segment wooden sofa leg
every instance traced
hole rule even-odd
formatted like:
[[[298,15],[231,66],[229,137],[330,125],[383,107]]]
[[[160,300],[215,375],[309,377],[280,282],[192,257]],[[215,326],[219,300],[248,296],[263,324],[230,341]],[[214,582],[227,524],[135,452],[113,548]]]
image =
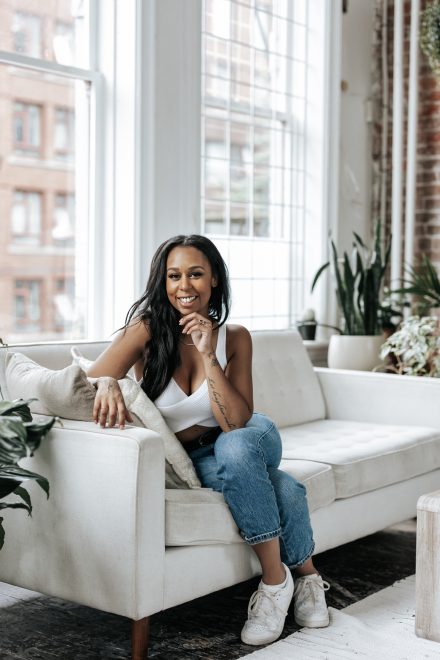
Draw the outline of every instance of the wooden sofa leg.
[[[149,632],[150,617],[145,617],[145,618],[132,622],[132,660],[145,660],[148,656]]]

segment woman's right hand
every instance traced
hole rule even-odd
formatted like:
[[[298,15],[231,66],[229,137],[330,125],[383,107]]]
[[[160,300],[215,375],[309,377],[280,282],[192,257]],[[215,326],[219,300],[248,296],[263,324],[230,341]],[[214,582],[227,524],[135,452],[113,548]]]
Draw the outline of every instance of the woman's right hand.
[[[126,406],[117,379],[110,377],[100,377],[96,379],[95,387],[97,388],[93,411],[93,418],[95,422],[100,424],[103,429],[107,425],[114,428],[116,422],[120,429],[124,428],[126,421],[134,422]]]

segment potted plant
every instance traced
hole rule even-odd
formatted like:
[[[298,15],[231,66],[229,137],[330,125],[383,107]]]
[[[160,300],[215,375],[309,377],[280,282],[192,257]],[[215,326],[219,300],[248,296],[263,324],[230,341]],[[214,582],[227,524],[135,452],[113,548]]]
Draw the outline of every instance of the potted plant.
[[[382,252],[381,243],[381,225],[379,220],[375,223],[373,245],[369,248],[355,231],[351,258],[345,251],[342,258],[339,257],[335,243],[331,241],[331,261],[326,262],[317,272],[312,283],[312,292],[325,270],[332,264],[338,306],[341,313],[342,321],[341,335],[332,335],[329,346],[328,363],[330,367],[369,370],[378,364],[380,347],[384,341],[383,334],[384,329],[391,324],[391,316],[399,314],[384,297],[384,279],[389,260],[391,248],[391,236]]]
[[[18,463],[20,459],[33,455],[34,451],[39,447],[41,440],[54,424],[55,417],[43,422],[34,422],[28,405],[30,401],[20,400],[14,401],[0,401],[0,500],[11,495],[19,496],[22,502],[0,501],[0,510],[9,508],[16,509],[25,509],[31,516],[32,508],[31,498],[27,490],[21,485],[23,481],[35,480],[49,497],[49,484],[46,478],[41,475],[22,468]],[[4,544],[5,532],[2,524],[4,519],[0,516],[0,550]]]
[[[404,374],[418,376],[440,377],[440,333],[439,320],[435,317],[422,317],[415,315],[402,322],[398,330],[391,335],[382,346],[380,355],[382,359],[388,358],[386,370],[402,375]]]
[[[440,71],[440,0],[435,0],[427,5],[421,14],[420,21],[420,43],[421,49],[427,58],[430,66],[435,74],[439,77]]]

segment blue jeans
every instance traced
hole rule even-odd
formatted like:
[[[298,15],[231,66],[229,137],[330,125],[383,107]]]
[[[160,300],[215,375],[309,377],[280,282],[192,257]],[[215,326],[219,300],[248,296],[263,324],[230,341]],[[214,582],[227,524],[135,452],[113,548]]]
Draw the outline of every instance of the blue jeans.
[[[280,435],[273,422],[264,415],[255,412],[245,427],[225,433],[221,432],[215,443],[193,450],[189,454],[202,485],[222,493],[244,540],[251,545],[279,537],[282,562],[292,568],[301,565],[314,553],[313,533],[311,528],[305,487],[288,474],[278,469],[281,459],[282,448]]]

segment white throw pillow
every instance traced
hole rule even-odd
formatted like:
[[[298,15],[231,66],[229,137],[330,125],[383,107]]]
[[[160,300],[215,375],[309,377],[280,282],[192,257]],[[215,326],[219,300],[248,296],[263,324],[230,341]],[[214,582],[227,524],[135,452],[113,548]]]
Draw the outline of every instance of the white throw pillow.
[[[96,391],[89,382],[83,370],[78,365],[71,365],[61,370],[52,370],[41,366],[25,355],[18,353],[9,352],[6,356],[5,365],[5,378],[8,394],[11,399],[27,399],[36,398],[30,404],[30,409],[32,413],[47,415],[53,415],[68,419],[88,421],[93,421],[93,408]]]
[[[134,379],[127,377],[118,381],[127,408],[133,414],[136,425],[144,427],[157,432],[163,439],[167,464],[166,469],[166,488],[200,488],[201,484],[198,478],[191,460],[182,445],[168,426],[157,408]],[[83,356],[75,346],[71,350],[74,365],[79,365],[85,370],[91,366],[92,362]]]

